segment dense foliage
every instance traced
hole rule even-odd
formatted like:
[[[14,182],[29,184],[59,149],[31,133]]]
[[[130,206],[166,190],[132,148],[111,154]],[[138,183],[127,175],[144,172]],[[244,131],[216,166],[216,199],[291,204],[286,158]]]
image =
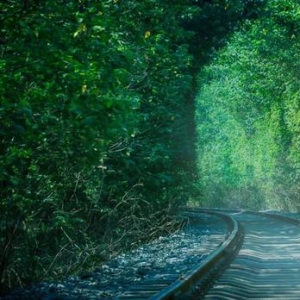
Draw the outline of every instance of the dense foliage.
[[[9,0],[1,2],[0,73],[0,207],[1,211],[0,232],[0,278],[2,291],[41,279],[57,277],[90,268],[118,251],[149,238],[171,226],[170,213],[198,191],[195,187],[196,174],[195,153],[194,97],[197,85],[196,74],[203,63],[209,61],[216,50],[225,44],[227,35],[236,29],[240,20],[255,18],[261,1],[215,1],[179,0],[175,1],[139,0],[88,0],[68,1]]]
[[[257,19],[245,22],[243,29],[235,33],[225,48],[220,51],[213,62],[202,70],[199,78],[201,88],[197,102],[198,163],[202,176],[201,184],[204,195],[203,200],[206,205],[253,208],[297,209],[299,194],[299,167],[300,161],[299,152],[299,102],[299,82],[300,7],[297,1],[291,0],[284,1],[269,0]]]

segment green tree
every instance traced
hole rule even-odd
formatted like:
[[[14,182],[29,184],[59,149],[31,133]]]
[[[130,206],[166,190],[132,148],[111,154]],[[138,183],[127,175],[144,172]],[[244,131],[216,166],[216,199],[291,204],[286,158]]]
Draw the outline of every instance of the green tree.
[[[105,0],[63,1],[9,0],[0,4],[1,15],[0,88],[0,206],[2,217],[0,224],[1,239],[0,277],[2,290],[46,278],[58,277],[90,267],[123,248],[155,236],[165,230],[176,208],[198,192],[194,183],[197,178],[195,144],[194,101],[197,85],[196,75],[203,63],[212,59],[214,52],[226,43],[226,38],[244,18],[252,18],[261,1],[175,1],[137,1]]]
[[[297,67],[299,42],[297,31],[299,27],[298,14],[299,7],[295,1],[268,1],[263,13],[257,20],[245,22],[243,29],[234,35],[224,50],[218,52],[218,58],[201,73],[200,78],[201,89],[198,100],[198,106],[199,166],[202,173],[207,203],[213,203],[218,204],[218,199],[222,197],[223,205],[238,206],[254,208],[275,208],[294,209],[297,204],[297,159],[295,155],[298,149],[294,142],[297,137],[295,129],[298,110],[298,77],[295,71]],[[219,191],[214,195],[210,192],[215,189]],[[254,195],[249,199],[250,194]]]

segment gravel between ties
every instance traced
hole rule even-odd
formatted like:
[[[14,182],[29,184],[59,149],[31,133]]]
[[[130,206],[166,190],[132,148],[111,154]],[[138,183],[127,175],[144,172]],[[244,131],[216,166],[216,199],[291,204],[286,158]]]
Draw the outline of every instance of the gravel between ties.
[[[225,222],[216,217],[202,215],[200,219],[193,218],[181,231],[165,237],[161,237],[132,251],[120,255],[116,257],[95,269],[94,272],[84,274],[80,276],[72,276],[60,282],[52,283],[48,283],[44,282],[31,287],[14,291],[13,293],[0,299],[7,300],[17,299],[68,300],[75,299],[79,300],[108,299],[117,299],[120,295],[128,290],[133,286],[141,283],[145,280],[162,278],[168,274],[178,274],[179,277],[200,264],[202,260],[221,244],[226,238],[227,230]]]

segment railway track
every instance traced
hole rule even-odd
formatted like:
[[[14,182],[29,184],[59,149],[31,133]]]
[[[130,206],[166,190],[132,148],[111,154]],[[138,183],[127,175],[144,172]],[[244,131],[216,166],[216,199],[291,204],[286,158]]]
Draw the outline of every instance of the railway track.
[[[165,280],[145,283],[125,293],[118,299],[229,299],[300,299],[300,234],[299,221],[277,215],[249,212],[232,212],[191,209],[185,209],[190,213],[195,214],[203,212],[219,216],[226,221],[229,233],[225,242],[202,262],[200,266],[181,276],[169,274]]]
[[[246,213],[235,213],[234,218],[239,221],[243,228],[245,233],[244,241],[240,251],[230,265],[216,281],[211,289],[205,293],[201,293],[194,292],[192,299],[300,299],[300,236],[299,221],[274,215]]]
[[[193,220],[190,235],[182,235],[175,239],[168,239],[168,243],[163,243],[156,247],[145,248],[151,255],[140,254],[133,259],[119,259],[90,274],[86,277],[74,276],[59,283],[43,283],[5,296],[4,300],[57,299],[117,299],[122,300],[147,299],[158,300],[175,299],[179,300],[208,299],[224,300],[231,299],[300,299],[300,221],[281,216],[254,212],[210,210],[185,208],[184,214]],[[178,242],[181,236],[185,242]],[[200,240],[207,236],[209,240]],[[124,262],[126,273],[123,267]]]
[[[168,274],[163,278],[159,280],[150,280],[134,287],[117,298],[122,300],[137,299],[162,299],[175,299],[184,295],[192,291],[199,282],[205,283],[205,289],[212,282],[229,263],[239,249],[242,243],[243,235],[241,227],[236,220],[227,214],[211,211],[186,210],[190,217],[200,217],[204,214],[209,214],[223,219],[226,223],[228,228],[228,232],[226,240],[208,256],[203,260],[199,266],[196,266],[186,274],[181,274],[179,277],[178,274]]]

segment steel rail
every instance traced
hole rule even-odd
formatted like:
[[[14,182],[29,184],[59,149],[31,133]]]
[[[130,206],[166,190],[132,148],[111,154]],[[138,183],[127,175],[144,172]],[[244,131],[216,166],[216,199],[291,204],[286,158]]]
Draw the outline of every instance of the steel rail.
[[[300,221],[289,217],[268,212],[236,211],[232,212],[242,225],[245,232],[244,244],[238,254],[227,269],[223,273],[215,282],[213,286],[205,294],[199,293],[195,290],[187,299],[285,299],[300,299],[300,231],[299,229]]]
[[[198,289],[204,292],[213,282],[213,278],[217,277],[222,268],[226,266],[232,258],[233,254],[236,253],[241,245],[243,236],[241,227],[237,221],[227,214],[207,210],[205,213],[217,216],[225,220],[229,228],[230,233],[227,239],[223,242],[221,246],[211,253],[203,262],[200,267],[194,269],[189,272],[182,278],[181,278],[162,291],[150,298],[152,300],[167,300],[180,297],[181,295],[190,291],[197,285]],[[188,212],[200,212],[199,210],[189,209],[184,210]]]
[[[248,214],[259,215],[268,217],[280,220],[282,220],[300,227],[300,219],[296,219],[291,217],[280,214],[276,214],[271,212],[263,211],[256,211],[240,209],[227,209],[207,208],[203,207],[199,208],[187,207],[183,207],[183,210],[195,211],[204,212],[212,212],[229,214],[232,213],[243,213]]]

